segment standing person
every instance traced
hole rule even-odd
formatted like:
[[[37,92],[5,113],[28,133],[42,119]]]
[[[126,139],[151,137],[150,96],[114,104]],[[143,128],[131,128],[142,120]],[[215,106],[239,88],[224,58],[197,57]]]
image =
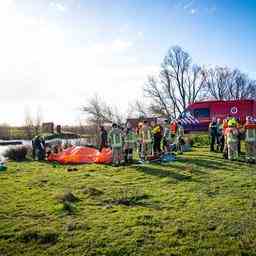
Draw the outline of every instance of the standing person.
[[[32,143],[32,152],[33,158],[34,160],[38,160],[40,161],[45,159],[45,142],[44,138],[38,135],[37,136],[33,138]]]
[[[231,160],[237,160],[238,158],[238,133],[236,120],[232,118],[228,122],[228,127],[225,131],[225,138],[227,146],[228,159]]]
[[[183,154],[183,148],[185,143],[184,138],[184,129],[180,121],[177,122],[176,138],[177,152],[180,152],[178,153]]]
[[[133,130],[129,122],[127,125],[127,126],[124,138],[124,145],[125,163],[132,163],[133,161],[133,151],[136,146],[137,141],[137,137],[135,132]]]
[[[140,122],[137,127],[136,133],[137,135],[138,140],[137,141],[137,148],[138,154],[140,159],[142,159],[142,150],[143,138],[142,133],[143,123]]]
[[[103,148],[107,148],[108,146],[108,134],[104,126],[101,126],[100,129],[100,152],[101,152]]]
[[[171,132],[169,122],[168,120],[165,120],[164,123],[163,141],[163,145],[165,153],[166,153],[170,152],[171,136]]]
[[[218,128],[216,119],[215,117],[211,120],[213,121],[209,124],[209,128],[210,142],[210,151],[214,151],[216,149],[214,148],[216,141],[217,143],[218,132]]]
[[[238,137],[238,153],[240,156],[241,152],[241,143],[243,131],[243,125],[242,127],[241,123],[239,119],[237,119],[237,123]]]
[[[114,166],[118,166],[120,165],[123,158],[122,153],[123,149],[121,148],[123,147],[122,140],[122,135],[121,131],[118,127],[116,123],[113,123],[111,131],[110,131],[108,136],[108,140],[111,146],[112,150],[112,162]]]
[[[152,130],[153,136],[153,146],[154,154],[156,155],[160,155],[162,152],[161,147],[161,143],[163,135],[163,133],[162,135],[163,130],[159,123],[157,122],[156,121]]]
[[[152,154],[152,137],[151,130],[149,126],[147,121],[145,120],[142,127],[140,136],[142,140],[141,158],[142,161],[148,161],[150,155],[151,156]]]
[[[218,118],[217,121],[217,149],[219,152],[223,152],[224,146],[224,138],[223,127],[223,123],[222,123],[220,118]]]
[[[246,122],[244,126],[245,132],[245,155],[246,161],[251,163],[256,162],[256,123],[252,121],[250,117],[246,117]]]

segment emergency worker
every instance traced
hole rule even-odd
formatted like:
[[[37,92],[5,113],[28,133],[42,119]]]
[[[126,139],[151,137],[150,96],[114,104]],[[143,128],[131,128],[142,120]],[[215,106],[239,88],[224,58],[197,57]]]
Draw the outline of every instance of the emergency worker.
[[[152,154],[152,135],[151,130],[149,126],[147,121],[145,120],[141,129],[140,130],[139,138],[141,141],[141,147],[142,145],[141,152],[141,160],[144,161],[146,160],[147,161],[149,160],[149,156],[153,155]]]
[[[235,119],[233,118],[231,118],[228,122],[228,127],[225,131],[225,138],[227,146],[227,155],[229,160],[237,160],[238,158],[238,136],[237,123]]]
[[[213,121],[209,124],[209,128],[210,142],[210,151],[214,151],[215,149],[215,143],[217,142],[218,134],[218,126],[216,118],[215,117],[211,120]]]
[[[181,121],[179,121],[177,122],[176,137],[176,142],[177,152],[180,152],[178,153],[183,154],[185,142],[184,139],[184,129],[181,123]]]
[[[217,137],[218,135],[217,140],[217,149],[219,152],[223,152],[225,142],[224,133],[223,127],[223,123],[222,123],[220,118],[218,118],[217,121]]]
[[[123,157],[123,143],[122,132],[121,130],[116,123],[113,123],[112,128],[109,133],[108,138],[109,143],[112,149],[112,162],[114,166],[118,166],[121,164]]]
[[[133,161],[133,152],[136,147],[137,140],[137,136],[135,132],[134,132],[130,123],[128,123],[127,126],[124,137],[124,147],[125,159],[125,163],[132,163]]]
[[[163,143],[164,151],[165,153],[170,152],[170,146],[172,141],[171,132],[170,125],[168,120],[165,120],[164,123],[163,139]]]
[[[254,163],[256,162],[256,122],[254,122],[250,117],[246,117],[246,122],[244,126],[245,132],[245,157],[247,162]]]
[[[163,129],[162,129],[161,125],[157,122],[156,121],[152,130],[153,136],[153,145],[154,155],[160,155],[162,151],[161,150],[161,143],[163,135],[162,134]]]

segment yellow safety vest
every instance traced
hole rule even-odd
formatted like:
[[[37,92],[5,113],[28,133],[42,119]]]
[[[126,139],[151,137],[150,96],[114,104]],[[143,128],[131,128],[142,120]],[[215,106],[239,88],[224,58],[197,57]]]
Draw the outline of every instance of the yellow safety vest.
[[[237,143],[238,141],[238,140],[237,136],[230,132],[227,134],[227,143]]]
[[[121,134],[118,135],[116,134],[111,135],[113,136],[113,140],[112,147],[115,148],[122,147],[122,138]]]
[[[151,137],[151,133],[149,129],[148,128],[146,135],[144,131],[143,132],[143,141],[146,143],[151,143],[152,141]]]

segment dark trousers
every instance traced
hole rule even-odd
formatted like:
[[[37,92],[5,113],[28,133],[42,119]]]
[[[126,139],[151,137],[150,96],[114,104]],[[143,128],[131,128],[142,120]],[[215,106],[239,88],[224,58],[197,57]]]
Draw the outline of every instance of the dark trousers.
[[[132,156],[133,158],[133,149],[131,148],[129,149],[125,149],[125,154],[124,159],[125,157],[125,163],[131,163],[133,160]]]
[[[242,137],[240,132],[238,135],[238,153],[240,156],[241,152],[241,141]]]
[[[104,141],[102,141],[100,145],[100,147],[99,151],[101,152],[103,148],[107,148],[107,143]]]
[[[218,146],[218,150],[221,152],[223,152],[224,149],[225,139],[224,135],[222,135],[219,137]]]
[[[154,140],[153,146],[154,154],[158,154],[161,153],[161,138],[160,137],[156,137],[155,135]]]
[[[215,134],[211,134],[210,141],[210,151],[214,151],[214,147],[217,139],[217,136]]]

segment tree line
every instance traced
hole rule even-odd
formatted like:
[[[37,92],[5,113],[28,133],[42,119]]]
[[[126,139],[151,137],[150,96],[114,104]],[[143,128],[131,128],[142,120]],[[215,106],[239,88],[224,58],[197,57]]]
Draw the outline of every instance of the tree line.
[[[256,80],[251,79],[244,73],[237,69],[217,66],[213,68],[207,68],[193,63],[191,56],[183,49],[179,46],[172,46],[162,61],[160,68],[160,72],[156,75],[149,75],[143,88],[144,96],[144,100],[136,100],[128,111],[126,116],[121,115],[118,111],[105,102],[97,95],[92,98],[88,102],[82,109],[87,114],[89,122],[99,125],[102,123],[111,121],[122,122],[128,117],[151,116],[168,116],[176,119],[186,108],[190,104],[197,101],[206,100],[227,100],[250,99],[256,99]]]

